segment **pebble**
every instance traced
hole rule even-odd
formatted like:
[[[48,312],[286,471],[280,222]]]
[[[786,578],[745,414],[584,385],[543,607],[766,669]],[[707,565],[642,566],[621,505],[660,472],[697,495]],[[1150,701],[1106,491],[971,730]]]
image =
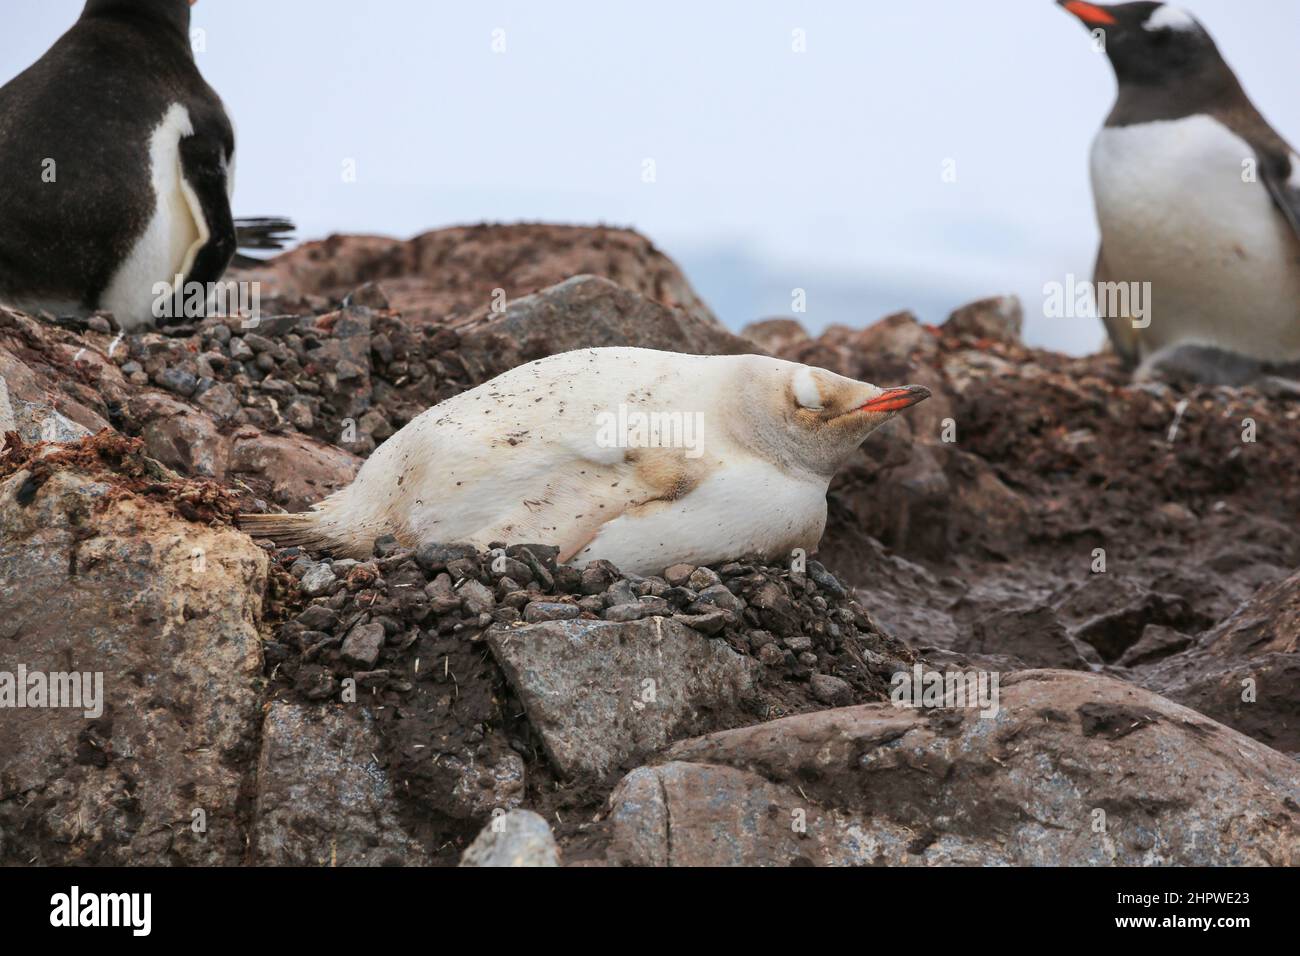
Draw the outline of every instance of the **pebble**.
[[[341,653],[344,660],[367,669],[373,669],[378,659],[386,634],[383,624],[371,623],[354,627],[342,644]]]
[[[605,620],[619,622],[628,622],[641,619],[645,614],[645,607],[638,602],[615,605],[607,608],[604,613]]]
[[[425,543],[416,548],[414,555],[416,561],[425,571],[439,571],[444,569],[450,561],[477,555],[476,549],[468,545],[447,545],[435,543]]]
[[[680,587],[687,584],[691,576],[697,569],[695,566],[687,564],[678,564],[664,570],[663,579],[672,587]]]
[[[524,610],[524,620],[528,623],[538,623],[552,621],[570,620],[579,617],[581,612],[577,605],[571,604],[531,601]]]
[[[187,397],[193,394],[196,388],[198,379],[194,374],[177,367],[167,367],[158,375],[157,379],[160,386]]]
[[[333,569],[330,565],[321,563],[312,566],[302,575],[301,584],[303,592],[310,597],[317,597],[330,589],[337,579]]]
[[[711,587],[722,585],[722,579],[716,572],[706,567],[702,567],[695,570],[689,577],[687,583],[690,588],[698,592],[703,591]]]

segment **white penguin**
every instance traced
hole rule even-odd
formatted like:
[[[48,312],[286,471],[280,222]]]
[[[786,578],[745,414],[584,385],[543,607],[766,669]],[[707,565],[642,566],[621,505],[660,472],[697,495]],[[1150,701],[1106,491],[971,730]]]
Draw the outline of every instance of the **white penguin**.
[[[565,564],[605,558],[629,573],[656,573],[676,563],[706,564],[744,555],[786,557],[793,548],[815,551],[826,525],[826,491],[833,475],[875,428],[930,394],[920,385],[884,389],[811,367],[763,356],[697,356],[633,348],[599,348],[558,354],[526,364],[425,411],[386,441],[367,461],[351,484],[300,515],[241,515],[240,526],[252,534],[354,557],[368,556],[376,537],[390,533],[404,544],[517,542],[552,544]]]

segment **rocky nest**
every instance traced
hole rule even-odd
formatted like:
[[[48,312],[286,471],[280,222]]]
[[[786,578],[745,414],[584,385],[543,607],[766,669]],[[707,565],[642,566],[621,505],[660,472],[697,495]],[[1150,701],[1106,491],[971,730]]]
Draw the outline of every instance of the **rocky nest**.
[[[731,728],[814,710],[887,699],[889,675],[914,663],[913,652],[883,630],[840,582],[815,559],[802,570],[737,560],[712,567],[677,565],[648,578],[626,574],[604,560],[580,568],[557,565],[553,546],[501,544],[486,554],[468,546],[428,544],[412,551],[384,537],[369,561],[317,559],[294,548],[271,551],[281,624],[265,647],[266,672],[276,698],[309,703],[338,700],[347,686],[377,714],[382,751],[411,824],[439,849],[439,858],[456,859],[486,813],[523,804],[547,809],[560,832],[583,830],[564,820],[590,821],[608,790],[646,755],[640,747],[614,748],[621,756],[594,771],[558,776],[547,760],[547,743],[527,718],[530,677],[513,668],[511,656],[493,649],[536,625],[565,623],[578,634],[594,625],[617,631],[616,642],[650,641],[653,618],[673,622],[726,649],[727,663],[745,675],[743,690],[701,715],[682,714],[674,734]],[[589,732],[603,729],[597,716],[586,725]]]

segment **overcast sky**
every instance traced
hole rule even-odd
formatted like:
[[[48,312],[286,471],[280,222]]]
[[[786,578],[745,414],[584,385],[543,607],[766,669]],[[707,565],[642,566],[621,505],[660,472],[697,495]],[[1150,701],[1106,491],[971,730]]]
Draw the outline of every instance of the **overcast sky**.
[[[806,325],[865,324],[894,309],[909,308],[933,322],[966,300],[1008,291],[1025,299],[1030,341],[1075,351],[1091,350],[1103,336],[1094,320],[1043,318],[1043,283],[1090,276],[1097,241],[1087,177],[1087,146],[1113,100],[1115,81],[1080,25],[1048,0],[824,0],[818,3],[708,0],[492,2],[488,0],[200,0],[193,25],[204,32],[197,63],[232,113],[238,136],[236,215],[288,214],[300,224],[302,239],[349,231],[409,236],[429,228],[468,222],[531,220],[629,225],[648,235],[677,262],[729,325],[790,311],[792,288],[807,289]],[[1296,49],[1300,34],[1300,0],[1200,0],[1186,6],[1206,24],[1264,114],[1293,142],[1300,139]],[[23,70],[77,17],[82,0],[6,0],[6,28],[0,35],[0,82]],[[343,181],[346,163],[354,163],[355,182]]]

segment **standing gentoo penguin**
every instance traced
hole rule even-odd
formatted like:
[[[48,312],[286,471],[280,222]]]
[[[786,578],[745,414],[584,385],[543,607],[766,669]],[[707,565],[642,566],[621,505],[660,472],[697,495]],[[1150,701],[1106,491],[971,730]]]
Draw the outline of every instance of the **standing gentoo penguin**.
[[[386,441],[364,464],[352,484],[300,515],[241,515],[240,526],[252,534],[358,557],[369,556],[375,538],[390,533],[408,547],[430,542],[469,543],[482,548],[493,542],[545,543],[559,547],[562,563],[606,559],[630,573],[656,573],[676,563],[706,564],[741,555],[787,556],[794,547],[815,551],[826,525],[826,491],[833,475],[874,429],[930,394],[920,386],[883,389],[816,368],[762,356],[699,356],[620,347],[572,351],[528,363],[423,412]]]
[[[1170,4],[1139,2],[1105,6],[1074,0],[1057,0],[1091,31],[1099,31],[1118,81],[1118,98],[1091,150],[1092,184],[1102,240],[1094,277],[1098,283],[1150,283],[1149,326],[1137,329],[1127,315],[1104,315],[1109,338],[1125,362],[1146,369],[1171,351],[1193,345],[1262,363],[1300,361],[1300,157],[1257,111],[1206,30],[1188,13]]]
[[[193,59],[189,36],[190,0],[88,0],[79,20],[35,63],[0,90],[0,302],[30,310],[82,313],[98,308],[111,310],[124,330],[154,322],[155,285],[183,275],[187,282],[209,283],[219,280],[239,245],[230,207],[234,165],[234,133],[221,100],[202,78]],[[270,242],[264,220],[255,244]]]

